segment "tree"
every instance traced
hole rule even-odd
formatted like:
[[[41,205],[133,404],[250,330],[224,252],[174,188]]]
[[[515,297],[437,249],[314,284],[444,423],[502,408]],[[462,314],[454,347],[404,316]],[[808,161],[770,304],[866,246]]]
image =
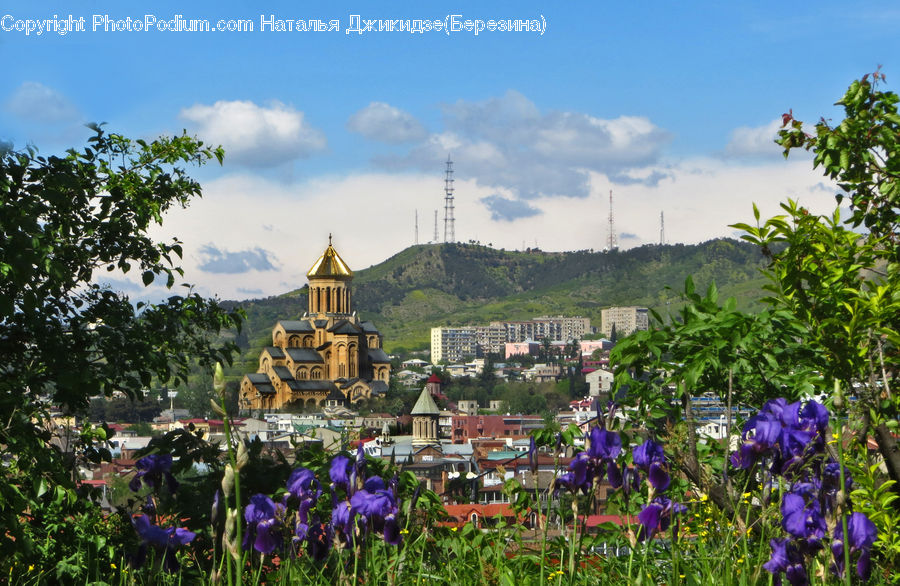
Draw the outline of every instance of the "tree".
[[[186,174],[183,166],[222,159],[223,152],[186,135],[152,141],[131,140],[93,125],[94,134],[82,150],[71,149],[62,156],[40,156],[35,149],[0,153],[0,317],[0,454],[8,464],[0,488],[0,524],[7,528],[0,536],[0,555],[15,552],[27,556],[33,538],[45,528],[44,507],[63,490],[72,507],[84,505],[74,494],[74,460],[50,445],[49,411],[52,404],[71,414],[86,410],[90,396],[121,394],[133,399],[153,382],[177,384],[186,379],[192,359],[207,368],[217,361],[230,362],[233,345],[215,347],[211,337],[223,328],[240,327],[240,314],[225,310],[187,288],[185,296],[174,295],[159,303],[134,303],[124,294],[97,283],[106,271],[139,271],[145,287],[157,280],[172,289],[183,270],[176,264],[182,253],[180,241],[156,242],[147,233],[152,224],[161,224],[164,213],[201,195],[200,185]],[[21,511],[29,511],[29,524],[18,523]],[[65,548],[66,535],[57,535],[55,541]]]

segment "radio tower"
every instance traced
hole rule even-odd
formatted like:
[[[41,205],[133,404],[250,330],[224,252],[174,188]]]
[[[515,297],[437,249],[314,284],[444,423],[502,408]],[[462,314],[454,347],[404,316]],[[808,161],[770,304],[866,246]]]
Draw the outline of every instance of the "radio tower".
[[[665,241],[664,220],[664,214],[662,210],[660,213],[660,245],[665,245]]]
[[[448,158],[446,162],[445,181],[445,210],[444,223],[444,242],[455,242],[455,222],[453,213],[454,211],[454,198],[453,193],[454,191],[452,174],[453,176],[452,162],[448,153]]]
[[[434,210],[434,232],[433,241],[436,245],[439,241],[438,218],[438,210]]]
[[[609,232],[608,237],[608,250],[612,251],[617,249],[617,240],[614,226],[613,205],[613,197],[612,190],[610,190],[609,197],[609,209],[608,228]]]
[[[416,208],[415,213],[415,240],[414,244],[417,245],[419,244],[419,240],[418,221],[418,211]]]

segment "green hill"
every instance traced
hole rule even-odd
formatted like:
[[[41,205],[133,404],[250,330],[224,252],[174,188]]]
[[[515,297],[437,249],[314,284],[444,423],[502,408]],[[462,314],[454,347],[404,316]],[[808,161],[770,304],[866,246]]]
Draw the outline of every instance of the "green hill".
[[[538,250],[508,251],[472,244],[419,245],[408,248],[377,265],[356,272],[353,285],[353,305],[363,318],[374,322],[384,336],[387,351],[427,349],[431,327],[443,325],[485,324],[494,320],[527,319],[542,315],[579,315],[591,318],[592,325],[600,326],[601,309],[613,305],[645,305],[656,309],[664,315],[677,307],[685,278],[691,274],[699,290],[714,280],[723,296],[736,296],[741,307],[753,308],[761,294],[763,258],[757,247],[736,240],[719,239],[696,245],[650,245],[624,251],[601,252],[585,251],[551,253]],[[306,287],[276,297],[238,302],[248,314],[242,344],[254,349],[266,344],[275,321],[299,317],[307,308]]]

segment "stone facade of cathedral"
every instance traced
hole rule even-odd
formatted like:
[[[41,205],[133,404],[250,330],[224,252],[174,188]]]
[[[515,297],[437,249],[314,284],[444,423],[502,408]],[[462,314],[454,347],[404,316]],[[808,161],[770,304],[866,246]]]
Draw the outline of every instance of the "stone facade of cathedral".
[[[361,321],[352,307],[351,284],[354,275],[331,244],[329,236],[329,245],[307,274],[309,285],[308,310],[301,319],[279,321],[272,330],[272,345],[264,348],[260,354],[258,372],[243,376],[240,389],[240,405],[242,412],[300,411],[306,409],[351,404],[387,390],[390,372],[390,359],[382,348],[382,337],[371,322]]]

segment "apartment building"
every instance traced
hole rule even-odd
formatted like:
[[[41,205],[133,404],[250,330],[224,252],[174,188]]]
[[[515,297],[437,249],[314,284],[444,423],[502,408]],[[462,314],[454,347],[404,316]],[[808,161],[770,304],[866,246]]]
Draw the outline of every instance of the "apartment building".
[[[457,362],[466,357],[475,357],[487,353],[504,354],[509,355],[506,349],[506,344],[548,339],[552,342],[565,342],[575,339],[580,339],[591,332],[590,319],[582,317],[542,316],[531,320],[491,322],[488,326],[480,325],[457,327],[437,327],[431,329],[431,359],[434,364],[442,360],[449,362]]]
[[[436,364],[442,361],[453,362],[458,362],[465,358],[478,357],[478,344],[474,327],[442,327],[431,328],[431,362]]]
[[[627,335],[639,330],[645,330],[649,329],[649,316],[647,307],[630,306],[610,307],[601,311],[602,327],[603,336],[610,337],[614,325],[618,336]]]

